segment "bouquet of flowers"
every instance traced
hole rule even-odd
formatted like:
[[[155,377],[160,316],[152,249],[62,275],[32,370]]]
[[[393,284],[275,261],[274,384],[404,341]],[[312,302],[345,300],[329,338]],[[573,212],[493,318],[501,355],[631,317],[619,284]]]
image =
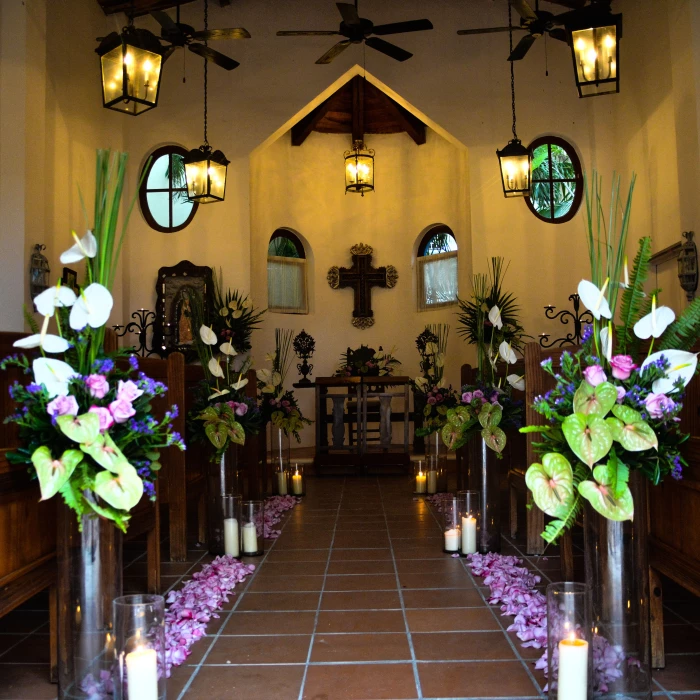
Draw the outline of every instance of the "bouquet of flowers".
[[[34,334],[15,343],[15,347],[42,351],[31,363],[24,355],[13,355],[0,363],[0,367],[17,366],[34,378],[26,387],[16,382],[11,388],[11,396],[21,407],[5,421],[17,424],[22,447],[7,455],[12,462],[32,465],[38,478],[42,501],[59,494],[78,516],[93,513],[113,521],[125,532],[130,510],[146,495],[155,500],[154,482],[160,467],[159,450],[168,446],[186,447],[169,422],[178,415],[176,405],[160,421],[152,416],[151,400],[166,393],[166,387],[139,372],[136,356],[130,356],[127,369],[120,368],[115,360],[126,356],[125,351],[107,357],[104,352],[104,333],[113,303],[111,289],[129,216],[125,216],[120,236],[115,232],[128,154],[113,154],[100,150],[97,154],[97,175],[94,228],[80,238],[73,232],[75,244],[61,255],[63,265],[86,260],[86,283],[79,296],[59,283],[34,298],[37,311],[45,317],[40,329],[33,323]],[[50,320],[55,319],[57,334],[48,333]],[[63,360],[46,357],[46,353],[63,355]]]
[[[284,390],[284,383],[292,360],[291,349],[293,330],[275,329],[275,340],[276,348],[274,353],[268,354],[266,358],[272,365],[272,369],[261,369],[256,372],[260,394],[260,408],[263,423],[271,422],[274,426],[282,429],[286,435],[293,435],[299,443],[301,440],[299,431],[312,422],[303,416],[297,400],[292,390]]]
[[[592,281],[582,280],[577,291],[594,318],[593,326],[587,326],[580,351],[562,354],[560,373],[555,373],[550,359],[541,364],[556,379],[556,388],[535,400],[534,408],[547,419],[547,425],[522,428],[523,432],[540,432],[543,441],[535,445],[542,461],[529,467],[525,480],[539,508],[554,518],[541,536],[552,543],[575,522],[584,498],[599,513],[613,522],[633,519],[634,503],[628,484],[631,472],[636,469],[657,485],[667,474],[680,479],[684,461],[679,448],[687,438],[678,427],[684,390],[697,369],[697,355],[689,351],[700,336],[700,300],[693,301],[678,319],[671,308],[657,305],[658,289],[647,296],[644,291],[651,259],[651,239],[641,238],[631,274],[624,257],[634,183],[633,178],[624,207],[619,192],[619,178],[613,184],[613,220],[606,225],[601,203],[598,178],[594,180],[592,198],[586,189],[588,241]],[[642,341],[650,340],[648,350],[642,351]]]
[[[477,385],[462,387],[460,405],[446,412],[447,423],[442,429],[442,437],[449,449],[454,450],[462,446],[478,432],[489,447],[500,457],[506,443],[506,437],[503,427],[520,427],[522,414],[522,402],[513,400],[511,394],[513,388],[524,390],[524,378],[515,374],[507,375],[505,384],[496,376],[499,360],[507,364],[514,364],[517,360],[516,349],[522,351],[524,331],[518,320],[519,308],[513,295],[502,291],[502,279],[505,274],[502,257],[493,257],[491,261],[491,269],[488,275],[481,273],[474,275],[472,301],[459,301],[460,309],[458,331],[468,343],[477,346]]]
[[[359,348],[354,349],[348,348],[346,353],[341,356],[340,366],[336,371],[335,375],[340,377],[359,376],[387,376],[392,375],[397,367],[402,363],[394,357],[394,346],[388,353],[380,346],[378,351],[362,344]]]

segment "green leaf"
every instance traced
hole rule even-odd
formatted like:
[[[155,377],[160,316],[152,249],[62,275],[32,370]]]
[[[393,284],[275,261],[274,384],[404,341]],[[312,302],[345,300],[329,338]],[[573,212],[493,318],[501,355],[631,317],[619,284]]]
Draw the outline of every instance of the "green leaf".
[[[451,452],[456,449],[458,444],[462,437],[462,430],[451,423],[447,423],[442,429],[441,434],[444,443]]]
[[[579,494],[575,492],[572,503],[565,516],[559,519],[552,520],[546,525],[545,530],[541,535],[544,540],[553,545],[565,531],[570,529],[575,524],[577,516],[581,507],[581,498]]]
[[[484,427],[481,432],[481,436],[489,447],[500,455],[505,447],[507,439],[505,432],[500,428],[495,426],[493,427]]]
[[[698,339],[698,335],[700,327],[700,297],[697,297],[688,305],[677,319],[664,333],[658,346],[659,350],[675,349],[680,350],[690,351]]]
[[[607,422],[614,440],[620,443],[625,450],[632,452],[638,452],[650,449],[658,449],[658,438],[654,431],[648,423],[642,420],[641,413],[627,406],[619,405],[612,410],[616,418],[608,418]]]
[[[228,426],[223,421],[215,423],[208,423],[205,427],[205,433],[212,444],[219,450],[225,447],[228,435]]]
[[[91,457],[102,467],[114,473],[118,472],[120,463],[126,462],[126,458],[108,434],[98,435],[98,438],[89,444],[81,444],[81,448],[83,452]]]
[[[162,467],[161,463],[157,461],[152,461],[149,466],[149,468],[153,471],[159,471]]]
[[[78,443],[89,444],[98,438],[100,425],[97,413],[87,413],[73,417],[69,415],[60,416],[56,419],[56,423],[63,434],[73,441]]]
[[[574,396],[573,402],[574,412],[588,415],[592,415],[604,417],[616,404],[617,396],[617,391],[613,384],[607,382],[603,382],[594,387],[584,380],[579,386]]]
[[[456,408],[448,410],[446,416],[448,423],[456,427],[459,427],[471,420],[471,416],[467,408],[463,406],[460,406]]]
[[[527,486],[532,493],[533,498],[538,507],[546,514],[556,518],[564,518],[570,509],[574,496],[573,470],[569,462],[564,455],[557,453],[548,453],[543,456],[542,464],[536,463],[530,466],[526,473],[525,480]]]
[[[634,513],[634,504],[631,492],[626,483],[614,490],[612,482],[615,477],[611,472],[610,463],[603,465],[598,465],[593,470],[594,481],[586,480],[579,484],[578,489],[582,497],[586,498],[594,509],[609,520],[618,521],[632,520]],[[615,495],[616,490],[619,495]]]
[[[228,430],[228,434],[231,439],[233,443],[240,445],[244,445],[245,441],[245,433],[243,428],[240,423],[234,421],[233,426],[230,426]]]
[[[118,475],[107,471],[101,471],[95,477],[95,493],[107,503],[117,509],[129,511],[138,504],[143,494],[143,484],[134,467],[127,462],[123,462],[120,466]]]
[[[634,260],[632,270],[629,276],[629,285],[622,293],[620,305],[620,315],[621,323],[616,327],[619,350],[621,354],[629,353],[628,344],[636,340],[632,333],[633,326],[643,315],[644,302],[645,298],[644,287],[647,278],[651,256],[651,237],[644,237],[639,240],[639,248]]]
[[[483,428],[494,428],[499,425],[502,418],[502,408],[494,404],[483,404],[478,415],[479,422]]]
[[[629,480],[629,467],[618,458],[613,447],[610,453],[610,457],[607,464],[607,482],[612,487],[614,498],[619,498],[623,496]]]
[[[543,433],[547,432],[551,430],[551,426],[545,426],[531,425],[529,426],[525,426],[519,429],[519,432],[523,434],[532,433]]]
[[[610,429],[602,417],[595,415],[586,416],[577,412],[566,417],[562,424],[562,429],[567,442],[572,451],[587,465],[592,468],[595,463],[607,455],[612,445],[613,439]]]
[[[42,446],[35,450],[31,457],[32,463],[36,470],[41,492],[41,500],[47,500],[59,492],[70,478],[77,466],[83,460],[83,453],[79,450],[65,450],[60,459],[54,460],[48,447]]]

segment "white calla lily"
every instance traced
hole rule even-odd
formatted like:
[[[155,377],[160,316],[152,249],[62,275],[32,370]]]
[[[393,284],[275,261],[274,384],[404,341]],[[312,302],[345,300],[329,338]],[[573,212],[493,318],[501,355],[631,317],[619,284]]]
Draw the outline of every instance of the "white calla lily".
[[[219,348],[222,353],[228,356],[235,356],[239,353],[235,350],[230,342],[226,342],[221,344]]]
[[[42,357],[34,360],[32,365],[34,376],[34,380],[36,384],[43,384],[46,388],[50,398],[69,395],[68,383],[71,378],[79,376],[71,366],[63,361]]]
[[[612,358],[612,336],[610,330],[610,324],[607,326],[601,329],[600,334],[601,350],[603,355],[609,362]]]
[[[275,393],[276,389],[275,388],[272,384],[268,384],[262,388],[261,391],[263,393]]]
[[[609,278],[607,278],[601,290],[592,282],[582,279],[578,286],[577,292],[581,300],[588,310],[592,313],[596,320],[600,320],[601,316],[610,319],[612,315],[608,302],[605,295],[609,282]]]
[[[266,354],[266,361],[273,363],[275,362],[277,354],[276,351],[275,352],[269,353]]]
[[[429,383],[427,378],[425,377],[417,377],[414,381],[415,385],[419,390],[424,391],[427,389]]]
[[[60,261],[65,265],[79,261],[87,257],[94,258],[97,252],[97,242],[91,230],[88,230],[83,238],[79,238],[76,232],[72,230],[72,236],[76,242],[73,246],[61,254]]]
[[[241,309],[237,309],[232,312],[232,318],[235,319],[239,319],[243,314],[243,310]]]
[[[280,385],[282,381],[282,377],[280,373],[278,372],[274,372],[272,373],[271,384],[276,387]]]
[[[12,346],[24,349],[28,349],[40,347],[46,352],[51,353],[61,353],[66,351],[71,346],[66,340],[56,335],[45,333],[39,333],[26,337],[15,342]]]
[[[70,288],[63,286],[59,283],[58,285],[49,288],[42,292],[34,298],[34,303],[38,312],[43,316],[53,316],[56,308],[63,307],[71,307],[75,302],[77,297],[74,292]]]
[[[669,307],[664,306],[656,307],[656,297],[652,296],[652,312],[639,320],[635,325],[633,330],[636,336],[641,339],[647,339],[651,337],[658,338],[664,333],[667,328],[675,319],[675,312]]]
[[[694,353],[678,350],[663,350],[649,355],[642,364],[641,371],[643,374],[645,368],[651,364],[658,361],[663,355],[670,364],[666,372],[666,376],[655,380],[652,385],[652,391],[655,393],[662,393],[667,394],[672,393],[675,389],[674,385],[677,379],[682,378],[685,387],[690,382],[696,372],[698,361],[698,355]]]
[[[208,369],[212,376],[219,378],[222,378],[224,375],[223,371],[218,362],[213,356],[208,363]]]
[[[211,400],[222,396],[230,393],[231,392],[227,389],[222,389],[224,390],[214,390],[214,393],[209,396],[207,400]]]
[[[443,353],[438,352],[435,356],[435,366],[439,368],[444,366],[445,358]]]
[[[261,369],[256,371],[256,376],[259,381],[270,385],[272,376],[272,371],[268,369]]]
[[[93,328],[98,328],[106,324],[111,312],[113,304],[113,298],[108,289],[99,283],[93,283],[81,291],[80,296],[72,306],[69,319],[70,327],[74,330],[82,330],[88,325]]]
[[[210,345],[216,345],[217,341],[217,337],[215,332],[209,327],[202,325],[199,330],[200,337],[203,343]]]
[[[497,328],[502,330],[503,324],[500,310],[496,304],[491,309],[488,314],[489,321]]]
[[[253,304],[251,299],[247,298],[242,302],[242,304],[241,305],[243,309],[247,309],[252,307]]]
[[[430,342],[426,344],[425,349],[425,353],[429,355],[433,355],[437,353],[438,352],[438,348],[437,344],[433,342]]]
[[[237,391],[245,387],[248,383],[248,379],[239,377],[239,379],[235,382],[231,384],[232,388]]]
[[[521,391],[525,391],[525,380],[524,375],[522,376],[515,374],[509,374],[506,378],[509,384],[515,389]]]
[[[504,361],[509,364],[515,364],[517,361],[517,357],[511,346],[508,342],[504,341],[499,345],[499,354]]]

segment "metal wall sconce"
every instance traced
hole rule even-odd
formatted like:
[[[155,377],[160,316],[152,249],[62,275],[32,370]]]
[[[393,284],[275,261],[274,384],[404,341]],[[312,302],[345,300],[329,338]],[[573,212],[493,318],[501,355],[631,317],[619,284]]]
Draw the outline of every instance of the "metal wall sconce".
[[[35,244],[33,252],[30,259],[29,282],[30,286],[30,294],[33,299],[36,296],[47,289],[49,285],[49,278],[50,268],[48,260],[41,252],[47,248],[44,244]]]
[[[682,234],[685,241],[681,246],[677,260],[678,268],[678,276],[681,286],[686,293],[687,301],[692,302],[695,297],[695,293],[698,288],[698,254],[697,247],[694,241],[694,231],[687,231]]]

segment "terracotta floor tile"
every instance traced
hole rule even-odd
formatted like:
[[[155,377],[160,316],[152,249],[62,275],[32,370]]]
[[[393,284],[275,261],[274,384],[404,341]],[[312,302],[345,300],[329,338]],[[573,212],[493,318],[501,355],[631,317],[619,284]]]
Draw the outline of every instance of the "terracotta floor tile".
[[[194,667],[185,665],[183,665],[172,669],[170,678],[167,679],[166,684],[166,692],[168,697],[173,698],[177,698],[187,683],[194,672]]]
[[[369,574],[361,576],[334,576],[330,575],[326,577],[325,591],[348,591],[395,590],[397,586],[396,576],[393,574]]]
[[[396,570],[400,573],[445,574],[452,573],[464,570],[460,559],[449,557],[439,557],[441,558],[417,559],[396,559]]]
[[[411,656],[407,636],[403,634],[388,633],[379,635],[373,634],[332,634],[328,635],[316,634],[311,654],[311,662],[327,662],[350,661],[360,662],[373,661],[393,661],[410,660]]]
[[[229,700],[233,698],[249,698],[253,700],[297,700],[300,690],[305,667],[301,666],[244,666],[202,667],[195,676],[186,697],[195,699],[218,700]]]
[[[274,576],[272,577],[259,577],[250,585],[249,590],[253,592],[288,591],[321,591],[324,580],[324,576]]]
[[[418,697],[411,664],[360,664],[343,666],[309,666],[303,696],[304,700],[378,700],[382,699],[401,700],[413,699]]]
[[[700,630],[689,625],[674,625],[670,626],[664,626],[664,644],[666,653],[682,652],[686,653],[691,652],[700,652]]]
[[[13,663],[42,663],[48,666],[50,659],[50,638],[48,634],[34,634],[27,637],[0,656],[0,663],[4,664]],[[0,672],[0,679],[2,675]]]
[[[342,632],[346,633],[365,632],[405,632],[405,625],[402,610],[373,610],[364,612],[350,611],[321,611],[318,618],[317,633],[335,633]]]
[[[315,618],[315,611],[290,613],[278,612],[241,612],[237,611],[232,614],[223,631],[224,634],[236,635],[295,634],[311,634],[314,628]]]
[[[477,591],[473,589],[445,589],[441,590],[404,590],[403,595],[404,603],[406,608],[435,608],[458,607],[478,607],[484,605],[483,601]]]
[[[205,665],[220,664],[269,664],[306,663],[311,636],[294,636],[277,635],[273,637],[267,636],[234,636],[220,636],[204,661]]]
[[[56,685],[49,683],[47,664],[4,664],[0,663],[0,700],[55,700],[57,693]]]
[[[331,561],[328,570],[328,575],[350,575],[381,574],[394,574],[394,566],[392,561]]]
[[[299,561],[281,562],[270,561],[269,557],[261,567],[259,572],[257,578],[264,578],[281,576],[285,577],[292,576],[301,576],[324,575],[326,568],[326,561],[313,562],[309,561],[303,562]]]
[[[447,588],[464,588],[475,589],[468,574],[463,569],[448,573],[399,573],[399,580],[400,584],[403,588],[410,589]]]
[[[413,545],[404,547],[399,547],[394,545],[394,555],[396,560],[417,559],[438,559],[442,560],[449,557],[443,552],[441,547],[437,545],[433,547],[417,546]]]
[[[417,660],[423,660],[450,661],[455,660],[510,660],[516,657],[506,637],[501,630],[492,632],[455,632],[433,633],[416,633],[412,635]]]
[[[316,610],[318,606],[318,601],[321,593],[311,593],[307,592],[299,593],[292,592],[272,593],[252,593],[246,593],[237,609],[241,611],[295,611]]]
[[[666,655],[666,668],[654,672],[654,677],[667,691],[700,691],[700,657],[696,655],[684,655],[680,656]]]
[[[329,549],[317,549],[309,548],[296,551],[292,550],[281,550],[276,548],[272,551],[270,551],[266,558],[265,563],[283,563],[292,562],[296,563],[307,562],[324,562],[328,561]]]
[[[32,612],[17,609],[10,612],[0,619],[0,631],[10,633],[30,633],[46,623],[48,619],[47,612],[41,611]]]
[[[400,602],[398,591],[371,591],[369,592],[357,591],[351,592],[337,592],[323,593],[321,603],[321,610],[356,610],[379,609],[396,609],[400,608]]]
[[[340,561],[356,561],[360,560],[373,561],[385,561],[391,559],[391,552],[388,547],[378,548],[360,549],[340,548],[335,545],[331,553],[331,562]]]
[[[406,611],[406,616],[411,632],[458,631],[483,630],[500,630],[498,623],[489,609],[485,606],[476,608],[454,608],[422,610],[418,609],[410,609]],[[542,651],[538,650],[541,657]]]

